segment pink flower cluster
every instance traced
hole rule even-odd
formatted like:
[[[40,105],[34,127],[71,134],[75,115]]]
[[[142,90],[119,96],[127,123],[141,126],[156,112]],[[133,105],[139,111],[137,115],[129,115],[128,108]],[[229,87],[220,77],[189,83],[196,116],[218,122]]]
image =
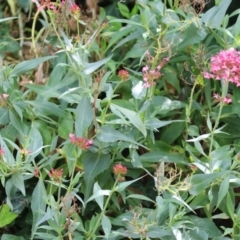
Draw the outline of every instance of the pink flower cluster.
[[[229,49],[231,50],[225,50],[221,51],[217,54],[216,55],[211,57],[210,69],[211,73],[205,72],[203,72],[204,77],[208,79],[212,78],[216,80],[218,80],[223,79],[223,80],[231,82],[237,86],[237,87],[240,86],[240,51],[237,51],[233,49]]]
[[[75,145],[84,150],[88,149],[92,146],[93,142],[93,140],[84,138],[82,137],[76,137],[74,134],[70,133],[69,135],[69,139],[71,143]]]
[[[149,69],[151,68],[147,65],[143,67],[142,71],[143,73],[144,87],[148,88],[155,85],[155,80],[158,80],[160,76],[164,75],[160,73],[161,68],[169,61],[169,58],[164,58],[160,64],[155,68],[157,69]]]
[[[220,97],[219,94],[215,93],[214,93],[213,97],[218,101],[216,102],[223,102],[227,104],[231,103],[232,101],[233,100],[229,97]]]
[[[66,3],[66,1],[64,0],[62,0],[60,5],[58,7],[55,2],[51,2],[51,0],[40,0],[40,5],[38,5],[38,10],[47,9],[48,9],[54,12],[55,13],[59,13],[62,6],[63,7]],[[81,11],[80,10],[79,6],[71,1],[72,0],[67,0],[68,6],[69,4],[68,8],[69,8],[71,13],[74,14],[76,14]],[[37,3],[37,1],[36,0],[32,0],[32,2]]]

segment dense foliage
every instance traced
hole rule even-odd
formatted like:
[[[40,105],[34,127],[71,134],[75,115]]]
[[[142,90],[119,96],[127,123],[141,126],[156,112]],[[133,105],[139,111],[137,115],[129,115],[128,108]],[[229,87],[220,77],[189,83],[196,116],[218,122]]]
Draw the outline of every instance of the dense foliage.
[[[0,199],[2,203],[0,210],[0,228],[1,240],[43,239],[48,240],[73,239],[78,240],[107,239],[112,240],[125,239],[198,240],[217,240],[240,239],[240,208],[239,201],[240,173],[240,110],[240,53],[237,49],[240,42],[240,10],[227,14],[231,0],[219,0],[211,7],[203,0],[138,0],[134,2],[114,2],[104,9],[93,7],[85,11],[71,0],[59,1],[41,0],[27,1],[19,0],[5,2],[0,10],[0,54],[1,58],[0,71]],[[111,5],[116,10],[111,12]],[[234,16],[235,23],[230,22]]]

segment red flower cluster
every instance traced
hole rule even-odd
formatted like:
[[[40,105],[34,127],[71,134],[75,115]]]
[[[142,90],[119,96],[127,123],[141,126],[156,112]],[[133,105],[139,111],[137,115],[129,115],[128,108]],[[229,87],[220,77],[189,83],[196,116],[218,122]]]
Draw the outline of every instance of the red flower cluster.
[[[125,179],[126,178],[121,175],[126,175],[127,173],[127,168],[121,164],[117,164],[113,167],[113,171],[116,176],[117,174],[117,180],[120,181],[124,181]]]
[[[70,133],[69,135],[69,139],[71,143],[75,145],[84,150],[85,150],[91,147],[93,143],[93,140],[84,138],[82,137],[76,137],[74,134]]]
[[[63,169],[51,169],[51,170],[48,174],[50,178],[57,182],[60,182],[60,180],[63,174]]]
[[[73,15],[77,15],[80,11],[80,9],[78,5],[74,3],[70,6],[70,11]]]
[[[231,50],[225,50],[221,51],[217,54],[216,55],[211,57],[211,61],[210,66],[211,73],[205,72],[203,72],[204,77],[208,79],[212,78],[216,80],[222,80],[220,79],[234,83],[237,87],[240,86],[240,51],[237,51],[233,49],[229,49]]]
[[[119,175],[126,175],[127,173],[127,168],[121,164],[116,164],[113,168],[113,170],[114,174]]]
[[[124,81],[128,80],[129,76],[129,72],[127,70],[121,69],[123,70],[119,70],[118,75],[119,78],[123,81]]]

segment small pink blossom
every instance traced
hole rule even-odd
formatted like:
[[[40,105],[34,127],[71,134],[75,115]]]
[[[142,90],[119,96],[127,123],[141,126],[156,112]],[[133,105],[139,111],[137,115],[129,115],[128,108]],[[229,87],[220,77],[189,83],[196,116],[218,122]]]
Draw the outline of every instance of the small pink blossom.
[[[10,96],[7,94],[2,94],[3,99],[7,100],[6,99]]]
[[[144,87],[149,88],[151,86],[155,85],[155,82],[154,81],[158,79],[158,78],[163,75],[159,72],[161,71],[155,70],[150,70],[148,66],[144,66],[142,70],[143,74],[143,79],[145,83],[144,82]]]
[[[2,157],[4,155],[5,151],[0,147],[0,157]]]
[[[220,98],[220,97],[218,93],[214,93],[213,96],[215,99],[219,100]]]
[[[146,65],[147,66],[144,66],[142,70],[143,72],[147,72],[149,69],[150,68]]]
[[[224,97],[223,100],[224,103],[228,104],[232,102],[232,99],[230,98]]]
[[[226,97],[220,97],[219,94],[215,93],[214,92],[213,96],[217,101],[218,102],[223,102],[227,104],[231,103],[232,101],[232,100],[229,96],[229,95]]]
[[[155,81],[159,79],[163,74],[160,71],[163,66],[169,61],[169,58],[163,58],[160,64],[155,68],[153,68],[151,69],[149,65],[145,65],[142,69],[144,84],[143,86],[147,88],[148,88],[155,85],[156,84]]]
[[[71,143],[75,145],[84,150],[88,149],[92,146],[93,142],[93,140],[91,139],[89,139],[81,137],[76,137],[74,134],[70,133],[69,135],[69,139]]]

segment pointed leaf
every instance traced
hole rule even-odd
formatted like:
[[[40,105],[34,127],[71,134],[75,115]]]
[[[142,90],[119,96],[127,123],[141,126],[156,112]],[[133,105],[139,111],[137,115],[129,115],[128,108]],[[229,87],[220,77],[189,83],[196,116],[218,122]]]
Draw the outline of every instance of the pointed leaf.
[[[99,134],[97,136],[100,141],[105,142],[110,142],[123,141],[132,143],[136,145],[142,146],[143,148],[147,148],[146,147],[140,144],[129,137],[123,134],[109,126],[104,126],[99,129]]]
[[[3,204],[5,205],[0,206],[0,228],[4,227],[12,222],[18,215],[14,213],[10,212],[10,208],[7,204]]]
[[[135,112],[119,106],[114,104],[110,104],[113,106],[124,115],[128,118],[131,123],[140,131],[141,131],[144,136],[146,137],[147,134],[145,126],[142,120],[139,115]]]
[[[216,206],[217,208],[222,201],[224,197],[225,197],[229,190],[229,176],[225,176],[227,177],[224,177],[219,189],[218,197],[217,206]]]
[[[12,174],[12,181],[14,186],[21,191],[24,196],[26,195],[24,181],[22,174],[19,172],[15,172],[17,173]]]
[[[220,27],[222,23],[225,16],[227,10],[232,0],[222,0],[219,5],[213,7],[203,14],[202,19],[203,21],[208,27],[212,28],[216,28]]]
[[[93,111],[92,106],[91,106],[89,97],[85,94],[80,101],[76,109],[75,114],[76,121],[75,124],[76,135],[79,136],[85,136],[85,134],[88,128],[92,122],[93,120]]]
[[[112,55],[108,57],[97,62],[92,63],[88,63],[85,68],[84,73],[86,74],[90,74],[96,70],[107,62],[112,58]]]
[[[107,216],[103,215],[101,223],[102,227],[106,237],[108,238],[112,228],[111,222],[110,220]]]
[[[115,189],[115,191],[120,192],[121,192],[130,185],[135,182],[141,179],[147,175],[145,175],[141,177],[130,181],[120,182]]]
[[[82,161],[83,163],[85,175],[84,173],[84,179],[87,187],[86,188],[84,198],[87,199],[88,199],[93,186],[94,178],[99,174],[105,170],[109,168],[111,162],[110,155],[108,154],[101,154],[97,153],[87,152],[83,157]]]
[[[51,59],[55,58],[57,56],[49,56],[45,57],[29,60],[21,62],[15,66],[11,72],[10,76],[12,77],[14,76],[18,76],[31,70],[36,68],[42,63]]]

